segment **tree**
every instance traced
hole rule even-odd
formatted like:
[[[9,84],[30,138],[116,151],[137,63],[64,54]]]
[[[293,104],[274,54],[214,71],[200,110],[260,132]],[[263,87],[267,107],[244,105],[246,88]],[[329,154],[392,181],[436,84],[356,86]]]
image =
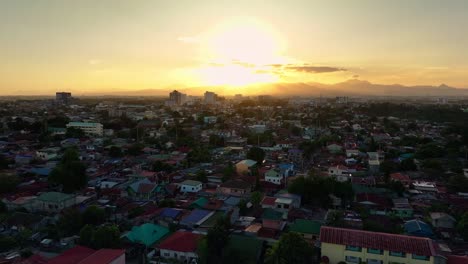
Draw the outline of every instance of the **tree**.
[[[84,164],[79,160],[78,155],[75,149],[69,148],[65,152],[60,163],[53,169],[49,177],[49,181],[52,183],[58,184],[62,186],[64,192],[69,193],[76,191],[81,189],[87,185],[88,179],[86,173],[86,168]]]
[[[4,174],[0,174],[0,192],[1,194],[11,192],[15,190],[19,182],[19,178],[14,174],[6,173],[2,173]]]
[[[121,157],[123,153],[122,154],[122,149],[119,147],[115,146],[111,146],[109,150],[109,156],[113,158],[117,158]]]
[[[8,160],[4,155],[0,154],[0,170],[5,169],[7,169],[9,165],[12,162]]]
[[[450,178],[448,182],[448,187],[450,191],[455,192],[468,192],[468,178],[464,177],[462,174],[458,174],[451,177]]]
[[[78,209],[74,208],[70,208],[63,210],[62,214],[61,214],[57,223],[57,229],[61,235],[66,236],[77,234],[83,226],[83,218],[81,214]]]
[[[210,152],[207,148],[203,147],[196,147],[188,153],[187,158],[189,162],[197,163],[210,162],[211,160],[211,156]]]
[[[94,227],[90,225],[86,225],[81,229],[80,233],[80,237],[79,244],[96,249],[107,248],[119,248],[121,243],[120,236],[120,232],[118,226],[114,225],[109,225]]]
[[[99,225],[105,222],[106,218],[106,214],[105,210],[96,206],[90,206],[86,208],[86,209],[83,213],[83,223],[87,225]]]
[[[90,246],[92,245],[94,229],[94,227],[90,225],[85,225],[80,231],[79,237],[80,236],[79,240],[79,244],[83,245]]]
[[[313,259],[313,250],[306,240],[299,234],[294,232],[284,233],[280,238],[280,240],[273,245],[272,248],[268,249],[266,255],[266,263],[271,264],[304,264],[311,263]]]
[[[416,152],[416,157],[420,159],[425,159],[442,157],[444,155],[444,151],[443,150],[440,146],[435,143],[431,142],[432,143],[428,143],[418,148],[418,150]]]
[[[405,192],[406,188],[405,187],[401,182],[397,181],[390,181],[388,184],[389,188],[396,193],[401,197],[402,197],[404,192]]]
[[[70,127],[66,129],[66,134],[64,135],[68,138],[81,138],[85,136],[85,132],[82,130],[78,128],[72,127]]]
[[[250,198],[252,199],[250,199],[253,205],[259,205],[263,197],[263,194],[261,192],[255,191],[256,192],[252,192]]]
[[[232,163],[230,161],[227,166],[223,169],[223,176],[222,181],[225,182],[232,178],[235,174],[236,171]]]
[[[152,166],[153,171],[157,171],[160,172],[162,171],[170,173],[171,172],[174,170],[173,166],[172,166],[169,164],[165,163],[161,161],[155,161]]]
[[[262,164],[265,157],[265,153],[264,150],[258,147],[254,147],[250,148],[247,154],[247,158],[252,160],[256,161],[259,166]]]
[[[165,200],[161,200],[158,204],[158,206],[163,208],[166,207],[174,207],[175,205],[175,201],[170,199],[163,199]]]
[[[462,237],[463,237],[465,241],[468,241],[468,212],[465,212],[462,216],[460,220],[457,225],[457,229]]]
[[[127,153],[132,156],[137,156],[141,154],[144,147],[144,145],[137,143],[132,145],[128,148]]]
[[[417,167],[415,163],[414,164],[414,159],[410,158],[406,159],[404,159],[400,164],[400,170],[405,171],[413,171],[417,170]]]
[[[202,182],[202,183],[206,183],[208,181],[206,171],[204,170],[199,170],[196,174],[196,180]]]
[[[202,239],[198,246],[198,251],[200,258],[200,263],[212,264],[219,263],[223,263],[223,252],[225,248],[229,243],[230,225],[228,217],[220,217],[212,228],[209,229],[206,238]]]
[[[209,136],[209,145],[216,147],[223,147],[225,143],[224,139],[225,138],[220,136],[212,134],[212,135]]]

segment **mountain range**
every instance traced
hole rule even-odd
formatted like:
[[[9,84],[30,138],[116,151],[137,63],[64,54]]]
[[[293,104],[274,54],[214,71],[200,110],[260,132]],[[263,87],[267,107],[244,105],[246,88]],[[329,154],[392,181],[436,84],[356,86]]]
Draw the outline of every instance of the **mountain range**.
[[[257,84],[246,86],[239,89],[239,93],[254,94],[266,94],[278,96],[373,96],[468,96],[468,89],[451,87],[444,84],[437,86],[426,85],[412,86],[407,86],[399,84],[393,84],[389,85],[383,84],[376,84],[362,80],[352,79],[347,81],[334,84],[312,83],[279,83]],[[173,87],[161,89],[149,89],[130,91],[119,91],[103,93],[97,93],[92,95],[136,96],[166,96],[175,89]],[[213,91],[221,95],[229,95],[233,93],[232,88],[227,88],[220,86],[203,86],[201,87],[180,87],[177,90],[190,95],[201,95],[206,91]]]

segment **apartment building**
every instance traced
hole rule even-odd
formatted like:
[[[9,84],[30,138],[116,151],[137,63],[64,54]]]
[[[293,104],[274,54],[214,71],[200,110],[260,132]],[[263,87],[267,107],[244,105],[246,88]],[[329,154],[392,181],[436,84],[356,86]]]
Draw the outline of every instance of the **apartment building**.
[[[102,136],[103,134],[103,125],[99,123],[85,122],[71,122],[66,125],[67,128],[71,128],[71,127],[83,130],[87,135],[95,135]]]
[[[367,263],[368,264],[445,264],[445,258],[437,255],[436,248],[436,244],[428,238],[373,232],[359,230],[338,228],[326,226],[321,226],[320,237],[322,257],[328,260],[330,264],[336,264],[342,262],[353,264]]]

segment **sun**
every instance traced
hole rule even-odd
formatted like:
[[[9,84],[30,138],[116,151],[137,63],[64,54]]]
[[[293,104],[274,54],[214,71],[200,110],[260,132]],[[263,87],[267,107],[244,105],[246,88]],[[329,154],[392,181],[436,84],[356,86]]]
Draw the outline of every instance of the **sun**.
[[[280,78],[275,73],[267,71],[268,65],[278,63],[284,63],[285,59],[281,55],[284,49],[284,43],[279,35],[270,26],[263,22],[250,18],[239,18],[223,22],[207,33],[205,37],[206,42],[203,48],[203,56],[211,61],[196,70],[201,82],[207,85],[242,86],[260,83],[276,82]]]

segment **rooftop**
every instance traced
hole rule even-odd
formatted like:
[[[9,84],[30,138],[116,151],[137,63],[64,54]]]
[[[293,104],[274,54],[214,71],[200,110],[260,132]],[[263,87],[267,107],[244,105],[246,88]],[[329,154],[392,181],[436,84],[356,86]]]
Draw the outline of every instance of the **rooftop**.
[[[367,248],[374,248],[398,252],[402,252],[426,256],[432,256],[436,255],[434,245],[431,239],[427,238],[411,236],[366,231],[350,229],[338,228],[326,226],[322,226],[320,232],[320,241],[323,243],[327,243],[360,247]]]

